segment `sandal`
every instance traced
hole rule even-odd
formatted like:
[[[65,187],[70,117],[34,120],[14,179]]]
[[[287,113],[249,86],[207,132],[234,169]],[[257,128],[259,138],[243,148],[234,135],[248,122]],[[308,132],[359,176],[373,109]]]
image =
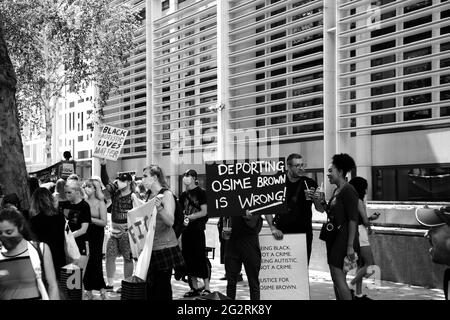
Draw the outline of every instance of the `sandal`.
[[[191,289],[191,290],[186,293],[185,293],[183,297],[185,297],[185,298],[198,296],[200,295],[200,291],[197,289]]]
[[[202,291],[200,295],[203,296],[205,296],[211,294],[211,291],[206,289]]]

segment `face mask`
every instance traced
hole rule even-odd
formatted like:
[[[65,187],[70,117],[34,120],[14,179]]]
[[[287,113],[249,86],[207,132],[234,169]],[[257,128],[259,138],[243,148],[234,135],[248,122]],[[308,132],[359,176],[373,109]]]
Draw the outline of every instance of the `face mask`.
[[[125,188],[126,186],[127,188],[127,183],[119,180],[117,183],[119,191],[120,190],[121,190]]]
[[[183,181],[185,185],[190,185],[192,182],[192,178],[188,176],[186,176],[182,179],[185,181]]]
[[[23,238],[23,236],[19,235],[20,236],[8,237],[0,236],[0,241],[4,247],[8,250],[14,249],[22,240]]]

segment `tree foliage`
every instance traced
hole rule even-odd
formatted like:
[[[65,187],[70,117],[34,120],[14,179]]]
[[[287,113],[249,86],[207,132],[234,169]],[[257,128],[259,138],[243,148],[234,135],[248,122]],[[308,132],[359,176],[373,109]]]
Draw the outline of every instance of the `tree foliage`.
[[[17,92],[16,96],[22,125],[26,123],[33,133],[45,131],[47,138],[47,158],[51,157],[51,128],[57,100],[63,96],[63,92],[67,87],[72,92],[83,92],[88,85],[95,84],[98,94],[94,102],[94,114],[101,115],[109,95],[118,88],[120,67],[124,64],[135,46],[133,38],[141,22],[140,17],[124,4],[114,4],[109,0],[0,0],[0,17],[9,51],[17,76]]]

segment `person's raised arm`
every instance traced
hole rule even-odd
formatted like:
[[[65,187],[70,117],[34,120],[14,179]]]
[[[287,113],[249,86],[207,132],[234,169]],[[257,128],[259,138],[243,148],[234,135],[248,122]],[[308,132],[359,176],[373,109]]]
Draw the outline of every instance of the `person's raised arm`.
[[[100,164],[101,166],[101,179],[102,183],[106,186],[107,185],[111,182],[110,181],[106,166],[107,162],[106,159],[102,159]]]

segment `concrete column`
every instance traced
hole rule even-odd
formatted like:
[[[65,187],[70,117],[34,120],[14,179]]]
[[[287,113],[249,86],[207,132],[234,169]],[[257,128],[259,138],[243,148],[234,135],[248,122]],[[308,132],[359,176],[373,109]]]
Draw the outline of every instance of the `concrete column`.
[[[338,134],[337,119],[339,112],[337,101],[337,70],[336,31],[336,25],[337,5],[335,1],[324,1],[323,25],[324,43],[324,60],[323,64],[324,68],[324,104],[323,108],[324,114],[324,178],[326,177],[328,166],[332,157],[337,151],[338,146],[337,143]],[[326,182],[324,184],[326,197],[328,200],[331,196],[331,186]]]
[[[218,109],[217,124],[217,135],[218,139],[217,146],[217,159],[225,159],[232,155],[229,136],[230,132],[229,125],[230,99],[229,101],[229,41],[229,1],[217,1],[217,88],[217,99],[219,104],[223,104],[224,107]]]
[[[153,118],[154,114],[153,107],[155,102],[154,99],[153,85],[154,81],[153,62],[153,21],[161,16],[161,1],[150,0],[146,0],[146,18],[145,22],[146,34],[146,93],[147,91],[146,100],[146,163],[150,164],[154,162],[153,155],[154,146],[153,141],[154,141],[153,132]]]
[[[367,199],[371,201],[372,197],[372,141],[371,130],[364,130],[362,131],[357,131],[355,141],[355,151],[354,158],[357,168],[357,175],[366,179],[368,183],[368,188]],[[368,20],[359,20],[356,24],[356,28],[366,26],[363,32],[356,36],[356,41],[360,41],[370,39],[372,29],[366,25]],[[368,101],[364,101],[356,103],[356,112],[366,112],[371,111],[371,103]],[[356,89],[356,99],[371,97],[371,90],[365,87],[364,88]],[[371,125],[371,116],[365,116],[363,117],[356,117],[356,123],[357,127]],[[369,83],[371,80],[370,74],[365,73],[360,75],[356,76],[356,85],[363,83]],[[358,56],[370,53],[370,47],[366,46],[362,47],[358,46],[356,50],[356,56]],[[356,64],[356,70],[370,68],[370,60],[366,60]],[[367,5],[365,4],[356,9],[357,13],[364,12],[367,10]]]

